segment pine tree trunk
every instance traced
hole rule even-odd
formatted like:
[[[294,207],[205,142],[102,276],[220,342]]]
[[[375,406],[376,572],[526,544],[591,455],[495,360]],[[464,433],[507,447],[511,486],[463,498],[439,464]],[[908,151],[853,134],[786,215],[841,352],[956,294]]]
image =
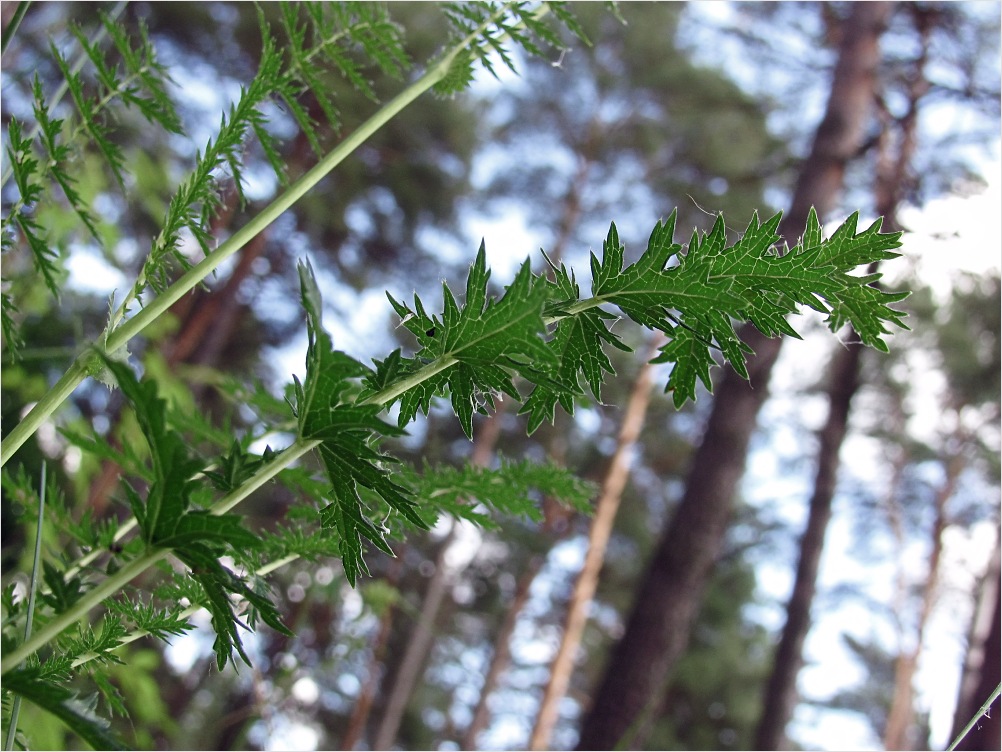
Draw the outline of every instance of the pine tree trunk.
[[[592,601],[615,518],[629,474],[632,451],[641,432],[649,403],[652,365],[649,361],[655,357],[657,350],[665,341],[663,335],[654,336],[647,356],[638,371],[622,422],[616,448],[605,476],[590,528],[587,554],[570,599],[563,634],[531,736],[529,749],[545,750],[557,720],[559,702],[566,694],[586,622],[588,606]]]
[[[385,750],[390,748],[396,737],[408,703],[430,650],[434,636],[434,626],[444,599],[453,584],[458,573],[454,568],[447,565],[446,559],[457,529],[455,523],[440,548],[435,563],[435,570],[428,584],[421,610],[388,697],[383,715],[375,733],[373,749]],[[470,462],[474,465],[483,467],[489,463],[500,431],[505,402],[501,402],[496,411],[483,425],[478,432]]]
[[[1002,541],[997,530],[994,551],[978,587],[967,642],[967,648],[950,739],[955,739],[988,695],[978,696],[978,690],[992,646],[991,639],[997,646],[999,642],[999,613],[1000,581],[1002,577]],[[997,674],[999,662],[997,652],[994,663],[996,674],[994,683],[998,684]],[[994,639],[990,636],[994,628]]]
[[[913,680],[923,642],[925,630],[935,604],[943,544],[943,533],[947,525],[946,505],[956,489],[956,483],[964,464],[957,458],[952,458],[947,464],[947,477],[937,492],[935,502],[935,519],[930,536],[930,550],[926,580],[922,587],[921,604],[912,647],[902,650],[895,662],[894,691],[884,733],[884,749],[915,749],[908,737],[914,717],[913,697],[914,699]]]
[[[783,749],[786,743],[785,729],[797,700],[796,679],[803,662],[803,645],[811,625],[810,614],[826,529],[831,517],[831,506],[836,484],[840,449],[846,433],[851,400],[858,386],[859,363],[862,352],[858,335],[853,330],[846,347],[837,351],[833,359],[829,390],[829,415],[821,433],[814,490],[809,505],[809,519],[800,544],[800,555],[793,590],[787,606],[787,619],[774,659],[773,670],[765,689],[762,714],[756,733],[755,747],[759,749]],[[928,89],[924,75],[929,27],[919,23],[923,49],[916,61],[908,110],[898,123],[900,135],[894,150],[890,148],[895,124],[886,109],[880,108],[881,131],[877,141],[877,160],[874,192],[877,211],[884,219],[884,231],[900,230],[896,217],[916,145],[918,102]],[[878,270],[875,263],[867,272],[871,274]]]
[[[749,383],[729,369],[717,389],[704,437],[697,450],[680,505],[656,549],[637,594],[635,605],[623,636],[615,648],[582,727],[579,749],[611,749],[620,744],[630,748],[641,745],[649,732],[650,719],[677,660],[684,649],[730,517],[732,499],[743,472],[748,446],[782,340],[770,340],[751,328],[743,338],[757,353],[748,361]],[[846,164],[860,151],[874,95],[879,51],[878,42],[893,6],[887,2],[854,4],[845,24],[825,116],[817,131],[810,155],[801,169],[791,206],[779,230],[792,243],[803,230],[810,205],[824,218],[832,210],[842,187]]]
[[[995,579],[995,605],[992,626],[982,645],[983,659],[981,664],[979,680],[970,698],[969,704],[962,714],[958,714],[959,728],[963,728],[1000,683],[1000,666],[1002,659],[1002,601],[999,596],[998,581],[999,573],[997,569],[991,574]],[[959,750],[996,750],[1002,748],[1002,703],[997,697],[986,714],[980,717],[977,723],[955,749]]]
[[[762,714],[756,733],[754,748],[764,750],[784,749],[784,731],[796,701],[796,678],[802,665],[803,644],[810,626],[810,612],[816,588],[817,575],[837,479],[840,448],[846,432],[851,400],[857,389],[861,347],[858,335],[853,331],[846,346],[836,351],[831,368],[828,417],[821,431],[814,490],[810,501],[808,522],[800,543],[800,552],[794,586],[787,607],[787,619],[774,659],[772,672],[766,686]]]

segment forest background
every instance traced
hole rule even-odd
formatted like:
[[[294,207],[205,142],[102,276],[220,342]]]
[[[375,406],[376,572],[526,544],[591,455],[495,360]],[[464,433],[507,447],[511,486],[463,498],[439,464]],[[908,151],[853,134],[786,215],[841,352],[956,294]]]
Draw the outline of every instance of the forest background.
[[[844,442],[826,440],[841,353],[860,351],[825,338],[819,317],[798,325],[806,341],[786,343],[751,415],[744,477],[722,509],[726,523],[709,547],[706,580],[690,594],[694,623],[658,681],[637,747],[759,749],[773,717],[790,744],[807,748],[941,748],[967,719],[998,615],[999,409],[999,3],[890,4],[879,35],[879,63],[856,150],[845,158],[844,187],[829,199],[832,221],[856,211],[904,230],[903,258],[885,267],[887,285],[916,291],[906,302],[911,330],[890,337],[891,353],[863,352],[856,365]],[[318,273],[336,346],[362,361],[389,353],[402,333],[383,291],[402,301],[447,279],[458,289],[482,237],[496,279],[507,279],[537,247],[581,270],[615,218],[628,250],[642,248],[652,223],[678,206],[680,228],[709,229],[718,210],[739,230],[751,215],[788,208],[826,112],[836,64],[857,19],[851,4],[664,4],[623,4],[620,20],[601,5],[573,5],[594,47],[577,42],[548,60],[518,60],[519,76],[483,77],[465,95],[420,99],[210,281],[211,294],[193,292],[134,353],[173,403],[236,431],[255,423],[253,411],[231,408],[230,378],[274,395],[305,360],[295,261],[308,256]],[[623,468],[621,502],[564,691],[551,688],[570,601],[585,558],[590,520],[544,498],[542,520],[499,519],[497,529],[445,524],[394,547],[398,557],[369,556],[372,575],[350,589],[337,561],[291,564],[271,576],[293,638],[263,629],[246,642],[255,670],[214,670],[208,619],[167,647],[149,640],[128,646],[110,676],[130,706],[131,718],[114,721],[138,746],[173,748],[518,748],[534,744],[568,749],[601,724],[589,715],[609,678],[645,661],[614,648],[628,636],[647,580],[673,527],[682,529],[695,450],[713,441],[713,394],[679,409],[643,379],[664,383],[664,364],[651,376],[641,362],[650,345],[636,332],[602,397],[526,438],[524,418],[503,410],[480,421],[472,444],[449,411],[437,408],[400,440],[396,453],[415,461],[492,464],[496,457],[554,459],[609,491],[611,468]],[[3,434],[66,364],[76,343],[100,330],[108,296],[134,278],[174,183],[255,68],[259,42],[253,6],[242,4],[64,4],[33,5],[3,61],[3,120],[31,111],[30,74],[54,78],[46,39],[70,46],[69,21],[93,31],[101,7],[132,31],[143,21],[175,85],[170,89],[192,138],[149,141],[135,122],[117,130],[136,178],[127,203],[98,200],[104,249],[67,233],[59,250],[68,276],[57,308],[24,258],[4,254],[4,280],[21,293],[25,357],[3,365]],[[100,516],[123,513],[117,466],[83,454],[71,438],[93,431],[118,447],[136,439],[117,394],[91,383],[76,392],[71,409],[19,453],[14,462],[35,479],[44,459],[72,509]],[[442,22],[429,6],[393,3],[389,12],[407,31],[408,52],[423,60],[442,42]],[[33,535],[4,482],[3,585],[29,558]],[[308,168],[314,155],[278,102],[270,121],[286,138],[283,158],[293,175]],[[249,147],[244,172],[250,202],[266,204],[278,187]],[[37,747],[70,748],[79,744],[61,725],[27,717]],[[373,106],[344,85],[335,92],[347,134]],[[816,470],[825,450],[841,460],[827,518]],[[255,495],[249,514],[267,520],[289,502],[280,487]],[[800,649],[796,649],[794,594],[816,582]],[[98,158],[89,159],[81,192],[100,197],[110,182]],[[796,679],[794,704],[771,712],[768,699],[783,696],[781,658]],[[621,427],[631,404],[644,418],[636,443]],[[242,221],[236,202],[216,223],[221,237]],[[541,707],[556,691],[552,725],[543,735]],[[812,522],[821,525],[822,548],[810,549]],[[377,93],[387,99],[399,84],[377,80]],[[961,212],[980,199],[994,209]]]

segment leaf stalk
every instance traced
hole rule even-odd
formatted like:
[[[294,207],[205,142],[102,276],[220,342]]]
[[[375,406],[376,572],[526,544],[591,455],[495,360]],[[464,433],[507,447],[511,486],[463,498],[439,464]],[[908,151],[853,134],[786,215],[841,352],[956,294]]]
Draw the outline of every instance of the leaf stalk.
[[[75,604],[66,611],[52,619],[46,626],[30,638],[4,656],[0,662],[0,675],[15,668],[24,660],[82,618],[93,608],[112,595],[116,593],[151,566],[169,555],[171,549],[153,549],[128,562],[120,569],[83,595]]]
[[[93,346],[109,357],[166,312],[181,298],[200,283],[219,266],[294,205],[354,151],[422,94],[444,78],[456,56],[461,53],[476,35],[472,35],[453,48],[433,65],[426,73],[391,100],[350,135],[247,224],[184,274],[166,290],[135,315],[110,331]],[[78,361],[73,364],[50,391],[36,404],[25,418],[0,443],[0,468],[4,465],[45,420],[64,402],[88,374]]]

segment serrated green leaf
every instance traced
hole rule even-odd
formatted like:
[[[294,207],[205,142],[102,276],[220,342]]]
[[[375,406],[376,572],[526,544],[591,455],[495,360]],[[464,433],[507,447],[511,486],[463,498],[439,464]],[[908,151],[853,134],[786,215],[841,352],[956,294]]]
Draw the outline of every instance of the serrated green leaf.
[[[880,222],[857,234],[854,214],[825,241],[815,213],[810,214],[801,245],[782,255],[777,250],[779,214],[762,223],[755,215],[740,238],[729,246],[724,221],[719,215],[710,233],[694,234],[685,253],[673,240],[676,213],[672,213],[667,222],[656,225],[644,254],[633,264],[623,269],[624,251],[613,224],[603,248],[602,260],[592,254],[593,292],[597,301],[614,303],[635,321],[648,328],[661,330],[671,338],[655,362],[676,362],[667,387],[677,405],[694,396],[697,379],[710,388],[709,369],[714,363],[712,351],[717,350],[740,374],[746,375],[745,358],[752,351],[736,337],[735,322],[749,321],[767,336],[799,336],[786,319],[803,305],[827,314],[833,329],[848,321],[856,328],[864,342],[878,349],[887,349],[879,335],[887,333],[884,322],[900,325],[903,314],[887,307],[900,299],[869,286],[873,279],[853,276],[847,273],[858,266],[894,257],[901,233],[880,234]]]
[[[66,611],[85,594],[82,583],[78,577],[72,577],[65,581],[63,574],[53,565],[47,561],[43,561],[43,579],[49,591],[42,591],[39,596],[58,613]]]
[[[120,596],[118,598],[110,599],[105,602],[109,610],[117,613],[119,617],[132,624],[134,629],[142,630],[166,642],[170,635],[181,635],[195,628],[184,614],[185,609],[179,604],[180,599],[170,599],[175,604],[162,609],[151,604]]]
[[[213,645],[218,668],[222,670],[228,661],[232,661],[234,651],[248,666],[251,662],[243,647],[239,632],[240,628],[248,629],[236,615],[229,594],[236,594],[246,599],[268,625],[285,636],[291,636],[291,631],[282,623],[280,613],[269,598],[253,591],[243,581],[219,562],[216,552],[201,543],[189,543],[184,548],[175,550],[176,555],[191,569],[191,576],[201,587],[204,597],[197,599],[209,610],[216,635]]]
[[[146,497],[141,515],[136,514],[145,540],[152,545],[159,545],[173,534],[178,522],[187,511],[194,485],[193,476],[203,463],[189,455],[189,448],[178,434],[169,428],[166,421],[166,402],[158,396],[156,385],[153,381],[139,382],[128,365],[106,358],[104,362],[133,408],[138,422],[149,446],[153,471],[153,480]],[[130,497],[134,507],[138,496],[133,493]]]
[[[580,292],[574,277],[563,264],[559,268],[547,259],[554,276],[552,297],[560,302],[547,307],[546,312],[558,320],[549,346],[559,357],[559,366],[554,377],[560,388],[551,383],[536,384],[520,411],[528,414],[527,432],[531,434],[545,421],[553,422],[557,402],[569,415],[574,413],[574,399],[585,394],[578,383],[582,374],[596,399],[601,401],[601,386],[607,373],[614,377],[615,371],[603,348],[606,343],[628,353],[631,349],[609,330],[606,323],[616,317],[598,308],[587,309],[572,316],[566,315],[566,303],[578,301]]]
[[[176,556],[191,568],[192,577],[201,587],[204,597],[200,599],[210,611],[216,636],[213,646],[220,669],[236,654],[249,663],[238,632],[242,624],[235,614],[228,593],[240,595],[251,603],[264,621],[277,630],[288,633],[276,608],[267,597],[253,592],[248,586],[220,563],[218,557],[226,553],[235,555],[254,549],[258,544],[258,538],[242,526],[241,518],[231,514],[214,515],[206,511],[189,509],[195,482],[192,477],[202,464],[189,456],[187,447],[179,435],[168,427],[166,420],[166,402],[158,397],[155,383],[151,381],[139,382],[127,365],[107,359],[107,364],[136,413],[137,419],[150,447],[154,478],[144,502],[132,487],[126,486],[127,495],[145,539],[150,546],[171,548]]]
[[[587,513],[596,490],[594,485],[582,480],[566,469],[555,464],[526,461],[512,461],[502,458],[497,469],[467,465],[459,468],[446,466],[426,467],[421,475],[414,478],[415,492],[418,497],[427,500],[428,505],[460,519],[467,519],[481,526],[491,528],[497,527],[491,516],[476,512],[476,505],[481,504],[497,513],[509,516],[522,516],[535,521],[542,519],[538,504],[543,495],[554,498],[576,510]]]
[[[229,452],[221,457],[217,461],[218,470],[204,470],[204,475],[209,478],[220,491],[229,492],[237,488],[252,477],[262,465],[273,459],[275,452],[268,446],[260,456],[247,452],[235,438]]]
[[[53,296],[59,300],[59,277],[62,271],[58,264],[59,254],[49,243],[45,232],[35,219],[38,204],[43,194],[43,189],[39,181],[41,169],[33,153],[33,140],[23,137],[21,123],[12,117],[8,126],[9,143],[6,151],[20,199],[12,211],[3,221],[3,232],[5,239],[5,247],[9,249],[11,225],[23,235],[31,252],[35,269],[40,273]]]
[[[128,710],[125,704],[124,697],[106,674],[100,671],[95,671],[90,674],[100,693],[108,707],[111,715],[118,715],[122,717],[128,717]]]
[[[332,341],[322,324],[322,298],[309,263],[299,265],[302,303],[307,316],[308,342],[306,376],[303,383],[295,380],[296,400],[294,405],[302,439],[321,440],[317,450],[327,472],[333,494],[332,502],[320,511],[321,524],[337,534],[346,575],[353,586],[358,575],[367,572],[362,556],[362,539],[368,540],[384,552],[391,553],[382,529],[366,517],[358,491],[358,485],[374,491],[395,511],[420,527],[425,525],[406,489],[394,482],[385,466],[395,461],[377,449],[382,436],[400,435],[403,431],[379,419],[380,406],[356,403],[347,396],[355,378],[372,375],[371,371],[344,353],[334,350]]]
[[[415,335],[421,347],[411,365],[412,371],[417,363],[453,360],[457,363],[404,392],[401,398],[400,425],[412,421],[419,410],[427,414],[433,399],[448,392],[454,409],[467,436],[472,437],[472,416],[474,412],[486,412],[486,406],[493,407],[495,394],[502,393],[521,399],[512,379],[513,374],[521,375],[532,383],[557,383],[559,363],[557,355],[544,339],[546,331],[541,312],[549,294],[545,279],[533,275],[526,260],[500,300],[488,296],[487,285],[491,273],[486,269],[486,248],[482,244],[468,276],[465,303],[461,308],[448,286],[443,284],[444,307],[441,316],[429,317],[419,297],[415,294],[413,310],[390,298],[405,327]]]
[[[96,634],[90,626],[80,626],[78,635],[70,642],[66,650],[67,655],[78,656],[92,653],[100,661],[104,663],[123,663],[112,651],[121,646],[121,640],[127,633],[118,614],[107,614],[103,621],[101,632]]]

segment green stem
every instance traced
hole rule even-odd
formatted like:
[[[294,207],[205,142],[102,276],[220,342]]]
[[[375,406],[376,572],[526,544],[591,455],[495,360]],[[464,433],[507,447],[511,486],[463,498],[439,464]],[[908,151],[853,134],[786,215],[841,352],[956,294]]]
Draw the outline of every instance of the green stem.
[[[240,486],[215,503],[209,510],[211,514],[218,515],[224,514],[274,477],[283,469],[289,466],[296,460],[321,444],[320,440],[299,439],[289,447],[277,455],[270,461],[264,464],[253,476]]]
[[[83,364],[84,358],[79,356],[52,388],[32,408],[24,419],[20,421],[0,443],[0,466],[4,465],[17,450],[40,426],[72,393],[87,375],[87,369]]]
[[[22,0],[18,5],[11,20],[6,29],[4,29],[2,41],[0,41],[0,54],[5,52],[10,41],[14,36],[20,24],[30,5],[30,0]]]
[[[67,611],[57,616],[32,637],[5,655],[0,662],[0,673],[4,673],[18,666],[22,661],[55,638],[63,631],[85,617],[90,610],[123,588],[132,580],[158,561],[162,560],[170,553],[170,549],[154,549],[128,562],[120,569],[89,591]]]
[[[466,44],[465,39],[463,44],[454,48],[424,75],[389,102],[336,147],[315,166],[296,181],[279,197],[214,251],[184,274],[162,294],[148,304],[134,316],[117,327],[97,347],[107,354],[115,352],[140,333],[223,263],[296,203],[321,180],[384,125],[445,76],[453,60]],[[0,466],[4,465],[17,450],[60,405],[84,379],[87,372],[76,363],[63,376],[56,385],[0,443]]]
[[[570,318],[592,308],[597,307],[606,302],[605,298],[601,296],[588,298],[579,300],[566,308],[565,312],[559,315],[555,316],[544,317],[544,324],[548,326],[567,318]]]
[[[991,705],[1002,691],[1002,684],[999,684],[973,717],[970,720],[964,728],[958,735],[947,749],[947,752],[953,752],[961,741],[965,738],[975,724],[983,715],[987,715]]]
[[[391,403],[398,397],[433,376],[459,362],[454,356],[444,356],[435,360],[423,368],[410,375],[392,384],[388,387],[372,395],[360,403],[364,405],[387,405]]]
[[[262,577],[302,557],[298,554],[290,554],[264,566],[255,572],[256,576]],[[140,629],[132,632],[120,639],[117,649],[151,634],[149,631]],[[76,668],[84,664],[101,657],[98,653],[90,652],[81,655],[72,662],[71,667]],[[204,607],[195,603],[178,614],[178,618],[187,620]]]
[[[32,629],[40,565],[41,549],[41,543],[43,535],[44,511],[46,496],[46,476],[47,464],[43,462],[41,470],[40,490],[32,573],[30,583],[24,637],[25,642],[30,638]],[[5,742],[5,750],[12,750],[15,742],[19,712],[21,701],[21,695],[16,695],[13,701],[7,736]]]

